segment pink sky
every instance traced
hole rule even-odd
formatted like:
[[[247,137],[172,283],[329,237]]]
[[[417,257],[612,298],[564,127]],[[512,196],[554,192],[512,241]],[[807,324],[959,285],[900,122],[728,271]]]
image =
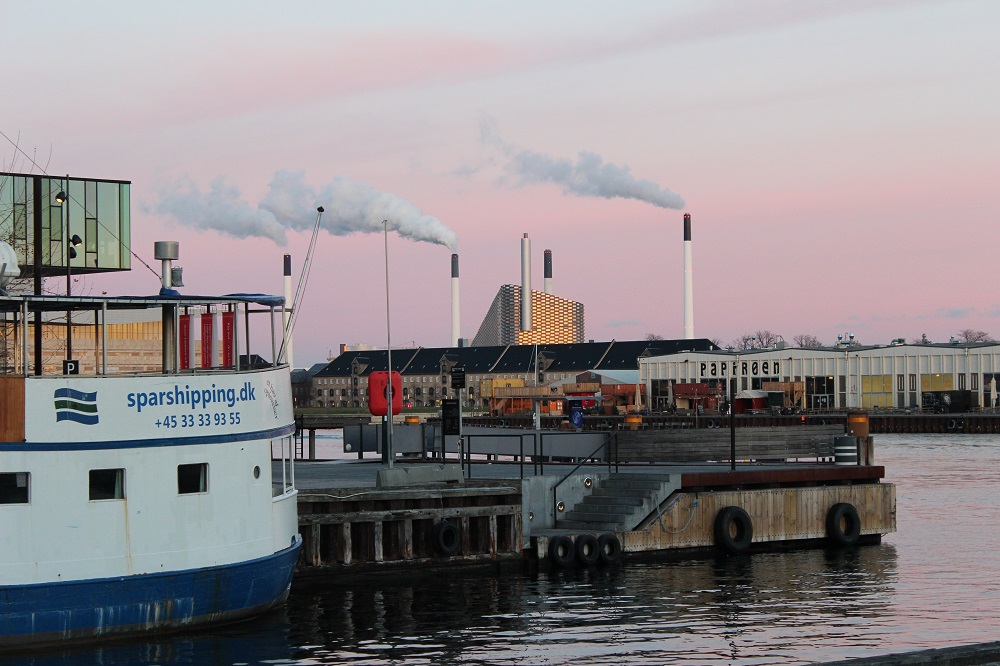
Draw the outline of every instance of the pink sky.
[[[301,173],[300,187],[319,197],[330,183],[353,183],[407,204],[457,234],[461,266],[461,336],[472,338],[500,284],[520,282],[520,237],[532,238],[534,286],[541,288],[542,251],[554,250],[555,294],[585,303],[588,340],[642,339],[647,333],[683,337],[682,214],[693,214],[695,334],[726,343],[745,333],[767,328],[787,338],[810,333],[828,344],[847,331],[868,345],[921,337],[941,342],[965,327],[1000,335],[994,259],[1000,239],[1000,127],[1000,5],[993,2],[772,2],[735,2],[514,2],[168,3],[21,3],[0,8],[0,32],[8,62],[0,78],[5,100],[0,128],[50,174],[132,180],[132,249],[151,265],[154,240],[179,240],[187,293],[281,290],[281,256],[290,252],[297,277],[309,239],[308,231],[288,230],[284,247],[239,227],[247,217],[271,215],[260,207],[277,172]],[[383,235],[323,233],[296,332],[295,365],[320,362],[341,343],[386,344]],[[393,235],[388,241],[393,345],[447,346],[450,338],[450,249]],[[675,210],[632,199],[577,196],[554,182],[525,182],[509,168],[517,153],[574,164],[583,152],[685,201]],[[165,213],[164,203],[177,191],[209,192],[213,182],[225,183],[233,194],[209,221]],[[135,261],[131,275],[87,277],[85,290],[152,294],[157,278]],[[3,170],[39,170],[1,138]],[[302,201],[294,227],[311,227],[317,204],[334,211],[342,201]]]

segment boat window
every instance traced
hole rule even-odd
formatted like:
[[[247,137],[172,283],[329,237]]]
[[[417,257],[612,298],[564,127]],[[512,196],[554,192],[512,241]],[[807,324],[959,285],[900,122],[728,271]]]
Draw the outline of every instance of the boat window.
[[[178,493],[182,494],[203,493],[207,492],[208,463],[180,464],[177,469],[178,489]]]
[[[89,471],[90,479],[89,500],[125,499],[125,469],[100,469]]]
[[[15,504],[28,503],[29,499],[29,486],[30,474],[26,472],[18,472],[16,473],[0,473],[0,504]]]

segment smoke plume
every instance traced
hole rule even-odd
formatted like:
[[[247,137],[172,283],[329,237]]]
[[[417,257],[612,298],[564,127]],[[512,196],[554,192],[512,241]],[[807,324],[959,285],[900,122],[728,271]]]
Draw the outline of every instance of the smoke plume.
[[[679,209],[685,205],[682,197],[650,180],[635,178],[628,167],[605,162],[599,154],[581,150],[575,163],[566,158],[556,158],[529,150],[520,149],[497,136],[490,121],[485,121],[480,129],[483,143],[498,147],[508,159],[503,169],[516,180],[519,186],[542,183],[552,183],[561,187],[564,193],[584,197],[621,198],[639,200],[662,208]]]
[[[242,200],[238,189],[218,179],[212,182],[208,192],[202,192],[191,183],[161,192],[159,201],[153,208],[154,212],[169,215],[187,226],[210,229],[238,238],[255,236],[269,238],[279,245],[287,245],[286,231],[309,231],[315,224],[316,206],[323,206],[322,228],[334,235],[342,236],[354,233],[381,233],[386,219],[388,229],[407,239],[443,245],[453,250],[457,249],[458,235],[437,218],[425,214],[412,203],[388,193],[377,190],[368,184],[338,176],[317,191],[307,184],[302,172],[277,171],[273,177],[268,191],[256,207]]]

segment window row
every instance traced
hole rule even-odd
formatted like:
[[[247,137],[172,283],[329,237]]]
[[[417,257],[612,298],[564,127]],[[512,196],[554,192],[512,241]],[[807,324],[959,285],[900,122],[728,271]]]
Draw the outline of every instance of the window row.
[[[126,498],[125,468],[89,470],[89,500],[117,500]],[[0,504],[25,504],[30,502],[30,472],[1,472],[0,477]],[[182,464],[177,466],[177,487],[179,495],[202,493],[208,492],[208,464],[204,463]]]

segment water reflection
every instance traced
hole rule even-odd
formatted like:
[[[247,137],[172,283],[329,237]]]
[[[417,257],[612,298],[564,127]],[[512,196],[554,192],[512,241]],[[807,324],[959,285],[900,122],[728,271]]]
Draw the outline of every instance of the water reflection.
[[[140,664],[228,665],[239,664],[297,664],[295,649],[288,639],[289,620],[283,607],[258,619],[208,630],[190,631],[164,635],[157,640],[118,639],[80,646],[65,650],[34,650],[21,654],[6,654],[0,658],[0,664],[7,666],[78,666],[91,665],[114,666],[134,666]]]
[[[800,550],[730,558],[672,562],[631,559],[616,568],[525,573],[519,568],[399,573],[339,579],[335,585],[299,577],[285,611],[251,623],[194,634],[1,660],[41,666],[99,664],[559,664],[572,662],[606,664],[798,664],[995,640],[1000,612],[1000,531],[993,526],[1000,509],[999,436],[879,435],[876,456],[897,488],[898,530],[880,545],[841,550]]]
[[[896,548],[884,545],[837,551],[814,550],[684,562],[641,562],[613,568],[485,576],[481,573],[415,574],[353,585],[302,584],[294,591],[289,613],[291,641],[309,647],[309,663],[561,663],[582,658],[592,663],[620,663],[625,654],[632,663],[688,662],[693,663],[758,663],[793,662],[809,645],[810,659],[830,659],[878,645],[880,635],[868,627],[891,611],[896,568]]]

